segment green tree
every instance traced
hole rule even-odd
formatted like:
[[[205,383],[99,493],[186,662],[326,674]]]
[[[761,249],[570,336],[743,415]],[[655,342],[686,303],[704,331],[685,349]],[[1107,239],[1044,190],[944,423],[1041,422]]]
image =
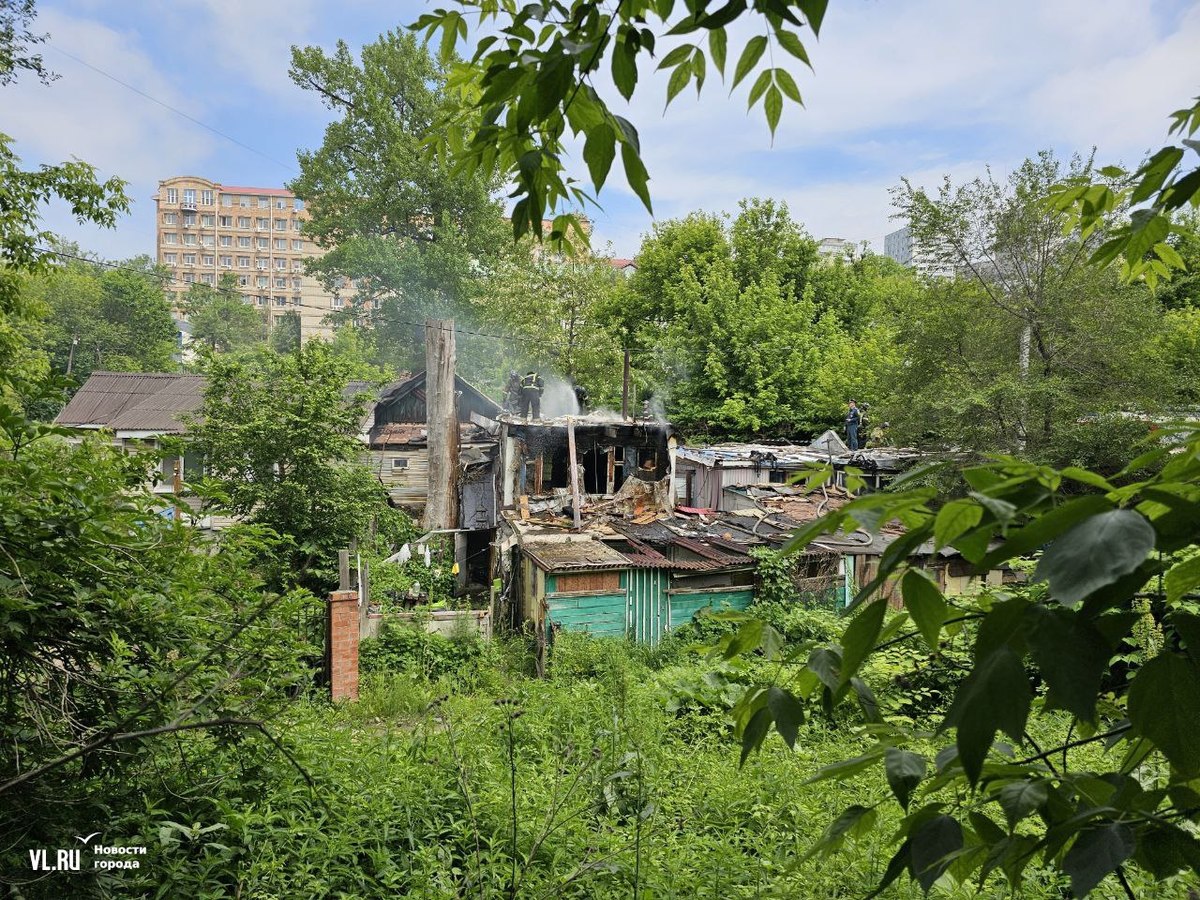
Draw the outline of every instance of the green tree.
[[[191,327],[191,341],[215,352],[229,352],[250,347],[266,341],[266,326],[263,312],[250,305],[237,289],[236,275],[224,274],[216,287],[204,284],[193,284],[184,297],[184,310]]]
[[[593,405],[619,406],[622,348],[602,319],[623,287],[622,278],[603,258],[558,258],[545,254],[501,265],[480,282],[473,298],[474,318],[486,331],[513,336],[501,344],[491,362],[495,368],[485,374],[487,381],[503,385],[508,369],[526,371],[529,366],[548,367],[571,382],[586,387]]]
[[[374,325],[386,357],[376,361],[410,369],[423,357],[423,342],[414,338],[412,325],[431,315],[453,315],[465,298],[466,285],[506,247],[500,207],[490,194],[498,184],[489,176],[462,177],[445,157],[431,157],[421,145],[447,107],[443,71],[410,34],[388,33],[362,50],[360,63],[343,42],[330,54],[316,47],[294,48],[290,75],[297,85],[316,94],[337,117],[327,128],[321,148],[299,153],[301,175],[289,185],[306,203],[311,216],[304,229],[327,253],[309,263],[311,271],[358,306],[355,316]]]
[[[346,397],[352,369],[322,342],[313,341],[285,356],[263,351],[248,362],[227,356],[212,357],[205,368],[208,379],[203,408],[187,439],[189,448],[204,458],[207,502],[247,522],[270,528],[280,539],[274,562],[266,561],[274,585],[300,584],[323,592],[336,582],[337,551],[365,535],[373,519],[387,509],[386,492],[360,460],[365,448],[358,438],[363,420],[363,396]]]
[[[956,187],[947,179],[935,197],[906,183],[895,191],[895,204],[912,229],[914,242],[932,263],[959,273],[955,282],[930,286],[926,303],[896,311],[908,362],[898,378],[905,386],[896,393],[897,419],[905,407],[909,425],[980,449],[1023,450],[1039,458],[1051,458],[1061,435],[1086,417],[1124,411],[1153,412],[1161,401],[1159,372],[1149,365],[1143,349],[1159,327],[1157,305],[1143,287],[1120,284],[1115,273],[1087,264],[1090,249],[1102,238],[1098,231],[1087,238],[1064,228],[1065,216],[1046,207],[1041,198],[1064,177],[1086,177],[1090,164],[1075,157],[1067,170],[1048,151],[1022,164],[1003,184],[990,176]]]
[[[48,35],[35,33],[30,30],[33,20],[36,16],[36,5],[34,0],[0,0],[0,87],[15,83],[20,69],[30,72],[46,85],[60,77],[45,68],[41,54],[31,52],[33,47],[46,41]]]
[[[271,349],[280,354],[288,354],[299,348],[301,344],[302,323],[299,313],[292,310],[276,317],[275,323],[270,327],[269,342]]]

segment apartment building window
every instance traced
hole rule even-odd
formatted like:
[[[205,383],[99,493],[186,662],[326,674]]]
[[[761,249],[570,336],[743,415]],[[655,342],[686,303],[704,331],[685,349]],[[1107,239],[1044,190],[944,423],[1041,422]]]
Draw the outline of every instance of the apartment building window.
[[[203,190],[201,194],[201,204],[207,206],[213,206],[214,194],[212,190]]]
[[[259,209],[270,209],[270,202],[268,197],[262,196],[257,197],[258,202],[257,204]]]
[[[162,237],[164,244],[173,245],[178,242],[178,236],[174,233],[164,233]]]
[[[293,198],[293,208],[297,211],[304,209],[304,201],[299,198]]]
[[[195,266],[196,262],[196,254],[192,253],[185,253],[183,256],[183,262],[185,266]]]
[[[249,228],[251,225],[251,221],[250,217],[246,216],[239,216],[238,219],[238,224],[237,222],[239,228]]]
[[[183,216],[183,225],[186,227],[190,227],[196,225],[196,215],[192,212],[185,212]]]
[[[281,289],[286,290],[287,286],[287,277],[275,277],[274,284],[276,289]]]
[[[248,248],[252,246],[252,239],[248,236],[238,236],[238,247]]]
[[[292,298],[293,305],[299,307],[302,303],[302,298],[298,295],[294,295]]]
[[[220,246],[225,247],[232,247],[233,237],[230,235],[222,235],[219,240]]]
[[[167,204],[176,204],[178,201],[178,196],[177,189],[173,188],[169,188],[166,190]]]
[[[177,254],[173,253],[165,253],[164,256],[164,262],[166,265],[175,266],[177,263]]]
[[[232,227],[233,223],[233,217],[226,215],[220,215],[219,218],[219,225],[222,227]]]
[[[303,272],[303,263],[299,260],[294,260],[292,266],[292,272]]]
[[[239,286],[244,288],[249,286],[249,276],[245,275],[238,275],[238,282]]]
[[[274,243],[275,249],[280,250],[287,251],[287,240],[283,238],[276,238]]]
[[[297,219],[291,219],[291,230],[295,232],[300,231],[300,221]]]
[[[174,225],[178,223],[178,215],[174,212],[168,212],[163,214],[163,224]]]
[[[259,288],[265,288],[269,287],[269,277],[264,275],[259,275],[256,279],[256,286]]]
[[[256,228],[261,231],[266,231],[270,229],[270,222],[269,218],[257,217],[256,220]]]
[[[214,256],[206,254],[202,258],[202,262],[204,266],[213,266],[215,261]]]
[[[195,189],[183,189],[183,202],[186,204],[190,204],[194,205],[196,201],[196,193]]]
[[[275,230],[279,231],[283,231],[287,230],[288,224],[288,220],[281,218],[277,218],[274,220]]]
[[[302,279],[298,277],[293,277],[292,282],[293,288],[297,290],[301,289],[302,285]]]
[[[191,284],[195,282],[195,278],[194,274],[189,272],[183,275],[183,282],[187,284]]]
[[[203,282],[210,285],[214,284],[215,278],[214,274],[210,273],[204,273],[200,276]]]
[[[197,246],[197,236],[194,234],[185,234],[183,237],[183,243],[188,246]]]
[[[225,268],[232,268],[233,260],[232,256],[226,255],[222,255],[220,258],[220,265]]]
[[[344,300],[339,296],[334,296],[331,301],[332,307],[336,309],[340,309],[344,307]]]
[[[201,236],[201,245],[212,248],[215,244],[215,236],[210,234],[206,234]]]
[[[280,258],[275,260],[275,266],[277,270],[282,270],[286,271],[287,267],[287,259]]]
[[[250,268],[250,258],[246,256],[238,256],[238,268]]]
[[[265,270],[268,268],[269,260],[265,258],[260,257],[256,259],[256,267],[261,270]]]
[[[275,204],[275,208],[281,210],[287,209],[287,200],[284,198],[277,198]]]
[[[203,214],[201,217],[201,225],[205,227],[213,227],[215,223],[215,216],[211,214]]]
[[[259,306],[263,305],[267,302],[268,298],[262,295],[255,295],[255,301]]]
[[[371,307],[373,310],[377,310],[381,309],[381,301],[377,298],[371,300]]]
[[[300,239],[292,239],[292,251],[302,251],[303,247],[303,241]]]
[[[221,198],[221,207],[232,207],[234,198],[233,195],[226,194],[222,194],[220,200]]]
[[[269,249],[270,243],[269,238],[263,237],[258,237],[256,240],[256,246],[260,249]]]
[[[287,305],[287,296],[277,296],[274,301],[276,306],[282,307]]]

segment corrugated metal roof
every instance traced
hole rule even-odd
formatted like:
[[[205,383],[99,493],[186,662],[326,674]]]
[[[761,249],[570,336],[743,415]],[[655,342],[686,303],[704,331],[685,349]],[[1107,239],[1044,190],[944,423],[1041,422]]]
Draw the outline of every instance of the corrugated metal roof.
[[[187,429],[182,416],[198,411],[202,405],[206,379],[198,374],[94,372],[56,418],[54,423],[67,426],[167,433],[181,433]]]

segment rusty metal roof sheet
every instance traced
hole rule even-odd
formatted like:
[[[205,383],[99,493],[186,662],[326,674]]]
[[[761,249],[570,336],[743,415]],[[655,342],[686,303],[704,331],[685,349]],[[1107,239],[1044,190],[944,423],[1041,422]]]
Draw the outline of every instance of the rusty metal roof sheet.
[[[186,430],[185,415],[200,410],[207,379],[200,375],[164,373],[93,372],[93,373],[54,420],[56,424],[76,427],[103,428],[119,431],[146,431],[164,433],[181,433]]]
[[[522,543],[522,548],[539,567],[548,572],[554,572],[578,569],[603,569],[626,568],[631,565],[628,557],[603,542],[588,538],[561,541],[527,540]]]

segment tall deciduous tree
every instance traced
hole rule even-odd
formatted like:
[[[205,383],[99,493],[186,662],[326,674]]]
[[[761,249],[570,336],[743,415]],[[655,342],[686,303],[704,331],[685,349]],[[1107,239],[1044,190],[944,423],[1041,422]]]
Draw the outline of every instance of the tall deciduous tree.
[[[190,448],[202,456],[208,480],[209,503],[250,522],[270,527],[282,540],[274,566],[274,580],[281,585],[299,584],[325,590],[336,575],[337,550],[365,534],[373,518],[387,508],[386,492],[359,459],[364,447],[358,439],[363,413],[363,396],[349,396],[350,366],[333,355],[326,343],[312,342],[285,356],[264,352],[248,361],[222,356],[212,357],[207,366],[208,383],[202,412],[188,438]]]
[[[409,323],[420,323],[429,315],[453,315],[466,294],[464,284],[486,267],[507,244],[500,206],[490,195],[496,184],[489,176],[462,177],[445,157],[431,157],[421,145],[447,107],[443,71],[411,35],[391,32],[363,48],[360,61],[343,42],[330,54],[316,47],[294,48],[290,77],[303,89],[314,92],[338,117],[327,127],[322,147],[299,153],[301,174],[289,187],[305,200],[312,217],[304,228],[327,253],[309,265],[325,282],[362,305],[362,316],[382,332],[380,346],[388,348],[399,368],[409,368],[423,353]]]
[[[1087,238],[1064,228],[1065,217],[1041,201],[1050,189],[1065,177],[1085,177],[1091,164],[1075,157],[1066,168],[1048,151],[1026,161],[1002,183],[990,175],[956,188],[947,178],[935,197],[905,182],[895,193],[895,205],[911,225],[914,241],[931,261],[958,273],[958,284],[931,287],[927,306],[900,311],[902,343],[910,345],[910,408],[942,408],[941,434],[971,434],[974,447],[1027,451],[1040,457],[1050,452],[1061,434],[1086,416],[1124,410],[1151,411],[1159,398],[1154,374],[1144,371],[1141,347],[1156,327],[1157,307],[1144,288],[1119,284],[1116,274],[1088,265],[1089,250],[1101,239],[1098,232]]]

